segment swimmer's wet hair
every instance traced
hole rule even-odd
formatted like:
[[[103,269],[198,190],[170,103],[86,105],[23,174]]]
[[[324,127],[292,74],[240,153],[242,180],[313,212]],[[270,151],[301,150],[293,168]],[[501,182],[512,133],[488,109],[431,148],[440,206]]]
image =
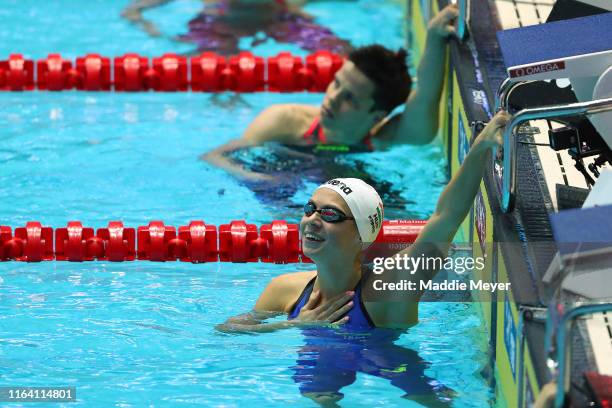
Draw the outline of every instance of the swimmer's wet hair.
[[[394,52],[380,45],[371,45],[357,48],[349,54],[348,59],[375,84],[376,88],[373,95],[375,106],[371,109],[378,109],[390,112],[396,107],[405,102],[411,90],[412,81],[408,71],[406,60],[407,52],[402,48]]]

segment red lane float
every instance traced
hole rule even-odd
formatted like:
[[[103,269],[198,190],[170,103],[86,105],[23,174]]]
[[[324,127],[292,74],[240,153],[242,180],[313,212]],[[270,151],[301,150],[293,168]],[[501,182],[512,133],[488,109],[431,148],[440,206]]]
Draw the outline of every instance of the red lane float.
[[[213,225],[206,224],[202,221],[191,221],[189,225],[179,227],[167,226],[161,221],[154,221],[137,229],[127,228],[119,221],[110,222],[107,228],[100,228],[96,232],[90,227],[85,227],[78,221],[71,221],[64,227],[55,230],[55,249],[53,228],[43,227],[40,222],[28,222],[25,227],[16,228],[14,236],[9,226],[0,226],[0,261],[13,260],[32,262],[51,260],[79,262],[96,260],[118,262],[138,259],[162,262],[179,260],[185,262],[199,263],[220,261],[227,262],[307,263],[313,262],[302,253],[298,225],[279,220],[261,226],[259,233],[256,225],[240,220],[219,226],[219,230]],[[427,221],[396,220],[383,222],[383,226],[376,240],[377,244],[400,243],[413,243]],[[384,256],[386,252],[396,251],[397,247],[372,245],[374,256]]]
[[[333,80],[335,73],[343,66],[343,59],[339,55],[324,51],[317,51],[317,52],[306,57],[306,65],[309,83],[308,88],[309,92],[325,92],[329,83]]]
[[[148,226],[142,226],[138,227],[137,244],[137,253],[138,259],[145,259],[162,262],[166,261],[175,260],[179,257],[175,255],[173,250],[177,247],[176,242],[171,247],[170,242],[176,238],[176,229],[172,226],[165,226],[162,221],[151,221]],[[176,249],[180,252],[180,247]]]
[[[249,52],[242,52],[235,56],[229,57],[229,66],[224,72],[228,77],[228,81],[230,85],[229,89],[238,92],[260,92],[265,90],[265,66],[263,57],[257,57]]]
[[[187,58],[179,55],[168,53],[153,59],[153,66],[152,83],[149,83],[149,88],[158,91],[168,92],[177,91],[187,91],[189,86],[187,67]]]
[[[106,260],[114,262],[129,261],[135,260],[136,256],[135,248],[136,242],[135,228],[125,228],[122,222],[118,221],[111,221],[107,228],[101,228],[96,231],[96,236],[102,240],[104,250],[102,254],[98,259],[101,260]]]
[[[220,261],[227,262],[255,262],[259,260],[255,251],[261,246],[255,241],[258,237],[257,227],[253,224],[248,224],[242,220],[237,221],[233,221],[229,224],[224,224],[219,227],[219,255]]]
[[[381,229],[376,239],[375,243],[413,243],[416,239],[426,224],[428,220],[391,220],[389,221],[384,221]]]
[[[304,91],[308,85],[310,79],[305,69],[302,59],[287,52],[281,52],[275,57],[269,58],[267,63],[268,67],[268,90],[272,92],[295,92]]]
[[[205,52],[198,56],[191,58],[191,88],[193,91],[206,92],[218,92],[229,89],[230,85],[228,78],[223,76],[223,73],[226,72],[227,64],[225,57],[219,55],[213,52]]]
[[[364,256],[364,262],[372,262],[373,258],[387,257],[392,256],[409,245],[415,242],[415,241],[427,222],[426,220],[393,220],[389,221],[384,221],[380,231],[373,244],[367,250]]]
[[[28,222],[25,227],[19,227],[15,229],[15,235],[14,240],[22,242],[20,254],[16,256],[16,260],[20,261],[35,262],[46,260],[53,260],[54,256],[53,245],[53,230],[49,227],[43,227],[40,222]]]
[[[19,246],[20,246],[20,241],[19,243],[14,240],[12,234],[12,229],[8,226],[0,226],[0,261],[4,261],[17,258],[21,254],[22,250]]]
[[[193,221],[187,226],[180,226],[178,235],[180,239],[186,243],[186,253],[180,257],[180,261],[193,263],[212,262],[217,261],[218,257],[217,242],[217,230],[215,226],[206,224],[202,221]]]
[[[299,226],[295,224],[289,224],[285,221],[273,221],[272,225],[262,225],[260,231],[260,235],[267,243],[267,254],[260,259],[264,262],[283,263],[294,263],[299,262],[300,247],[299,230]]]
[[[94,232],[93,228],[83,227],[80,221],[70,221],[66,228],[59,228],[55,230],[55,254],[56,260],[63,261],[70,261],[77,262],[94,260],[96,254],[90,249],[88,252],[87,240],[94,236]]]
[[[0,90],[19,91],[31,90],[35,88],[34,77],[34,61],[24,59],[21,54],[11,54],[8,60],[0,61]]]
[[[47,58],[37,62],[37,85],[39,90],[61,91],[74,88],[76,81],[76,73],[72,68],[72,62],[62,58],[60,54],[49,54]]]
[[[79,90],[94,91],[111,91],[111,68],[110,59],[96,54],[88,54],[84,57],[78,57],[76,60],[76,69],[78,76],[76,84],[76,88]]]
[[[148,89],[145,74],[149,69],[149,62],[148,58],[140,56],[134,53],[128,53],[123,56],[114,58],[114,85],[116,91],[143,91]]]

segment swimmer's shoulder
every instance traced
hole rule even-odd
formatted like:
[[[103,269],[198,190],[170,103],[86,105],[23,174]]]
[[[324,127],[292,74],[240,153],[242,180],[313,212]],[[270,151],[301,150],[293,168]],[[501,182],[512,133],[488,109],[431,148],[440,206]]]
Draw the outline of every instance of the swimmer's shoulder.
[[[319,108],[310,105],[300,104],[276,104],[270,106],[263,111],[258,116],[251,124],[245,133],[245,138],[253,142],[262,143],[267,141],[271,141],[289,144],[299,144],[303,138],[304,133],[308,130],[314,119],[318,116]]]
[[[291,136],[294,144],[303,144],[304,140],[304,135],[309,129],[315,119],[319,116],[320,108],[317,106],[302,104],[285,104],[290,123],[287,124],[287,128],[291,130]]]
[[[260,311],[272,311],[290,313],[293,306],[296,302],[306,286],[316,275],[316,271],[308,271],[306,272],[299,272],[284,274],[272,279],[260,296],[255,306],[255,310]]]

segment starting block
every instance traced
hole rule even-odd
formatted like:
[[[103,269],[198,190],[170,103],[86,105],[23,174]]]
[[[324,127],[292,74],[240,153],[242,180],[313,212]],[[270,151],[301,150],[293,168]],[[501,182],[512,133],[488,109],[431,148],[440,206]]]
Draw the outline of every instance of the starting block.
[[[517,143],[513,133],[517,127],[528,120],[591,115],[590,121],[608,146],[612,146],[612,68],[612,11],[589,16],[508,30],[497,33],[499,44],[509,76],[502,84],[498,92],[498,107],[507,108],[510,94],[514,88],[535,81],[541,81],[562,78],[568,78],[572,84],[572,90],[579,102],[572,104],[562,101],[532,109],[524,109],[514,115],[504,132],[503,141],[503,150],[498,151],[494,164],[494,174],[502,211],[509,212],[513,206],[516,183],[515,171],[517,163],[515,154]],[[584,173],[588,181],[589,175]]]
[[[600,14],[497,32],[498,39],[510,81],[515,82],[568,78],[572,84],[572,89],[580,102],[605,99],[612,97],[612,11]],[[611,149],[612,147],[612,111],[592,116],[590,120]]]
[[[612,12],[590,16],[501,31],[497,35],[509,77],[517,81],[598,76],[612,65]]]

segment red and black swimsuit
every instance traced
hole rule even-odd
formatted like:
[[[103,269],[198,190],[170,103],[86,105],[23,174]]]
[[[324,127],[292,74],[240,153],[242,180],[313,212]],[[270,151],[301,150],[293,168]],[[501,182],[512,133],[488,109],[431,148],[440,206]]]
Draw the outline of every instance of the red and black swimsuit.
[[[371,136],[369,135],[358,144],[356,145],[349,145],[331,144],[327,143],[326,137],[323,131],[323,128],[320,123],[320,120],[317,116],[303,136],[303,139],[308,142],[308,146],[315,146],[312,152],[323,151],[334,151],[348,153],[370,152],[375,150],[372,144]]]

